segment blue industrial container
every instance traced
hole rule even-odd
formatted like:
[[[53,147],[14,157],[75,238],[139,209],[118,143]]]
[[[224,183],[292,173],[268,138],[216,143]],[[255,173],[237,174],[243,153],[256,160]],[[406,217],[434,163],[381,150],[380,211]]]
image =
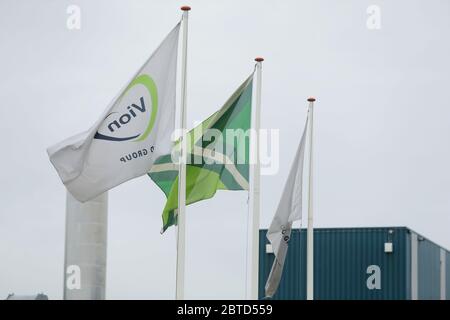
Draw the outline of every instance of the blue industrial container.
[[[450,297],[450,253],[417,233],[405,227],[385,227],[381,228],[319,228],[314,230],[314,299],[445,299]],[[277,292],[273,299],[306,299],[306,230],[294,229],[292,232],[282,278]],[[264,287],[274,259],[266,234],[267,230],[260,230],[259,297],[264,299]]]
[[[446,299],[449,300],[450,298],[450,252],[446,252],[446,258],[445,262],[446,268],[445,267],[446,273]]]

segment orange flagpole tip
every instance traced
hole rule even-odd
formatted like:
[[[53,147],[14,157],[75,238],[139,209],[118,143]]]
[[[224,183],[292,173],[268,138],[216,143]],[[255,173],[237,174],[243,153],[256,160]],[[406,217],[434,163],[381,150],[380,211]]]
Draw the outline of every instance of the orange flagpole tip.
[[[262,57],[256,57],[254,60],[257,62],[263,62],[264,60],[264,58]]]
[[[182,6],[181,9],[183,11],[190,11],[191,9],[191,7],[189,6]]]
[[[310,97],[306,100],[309,102],[314,102],[317,100],[313,97]]]

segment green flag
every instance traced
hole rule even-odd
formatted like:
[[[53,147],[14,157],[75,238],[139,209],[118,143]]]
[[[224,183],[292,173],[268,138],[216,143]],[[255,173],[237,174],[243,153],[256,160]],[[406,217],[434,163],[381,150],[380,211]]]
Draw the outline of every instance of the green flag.
[[[233,94],[221,109],[214,113],[199,125],[187,133],[186,196],[186,204],[190,204],[213,197],[217,190],[248,190],[249,182],[249,163],[252,89],[253,73]],[[148,174],[166,195],[167,201],[162,214],[163,224],[162,232],[172,225],[176,224],[176,213],[178,206],[178,165],[172,161],[171,154],[161,156],[157,159]],[[176,145],[175,150],[179,149],[179,140]]]

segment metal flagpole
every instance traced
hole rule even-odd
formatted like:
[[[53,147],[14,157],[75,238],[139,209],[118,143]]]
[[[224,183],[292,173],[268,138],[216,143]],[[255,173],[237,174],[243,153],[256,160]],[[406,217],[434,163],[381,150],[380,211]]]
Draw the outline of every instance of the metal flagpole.
[[[307,300],[313,300],[314,296],[314,253],[313,251],[314,247],[313,240],[314,236],[313,225],[313,106],[316,98],[311,97],[306,100],[309,102],[309,119],[308,124],[309,146],[309,176],[308,183],[309,181],[308,190],[308,215],[307,238]]]
[[[183,12],[182,21],[182,26],[183,30],[182,37],[181,86],[181,100],[180,123],[180,128],[182,132],[180,147],[179,179],[178,184],[178,190],[177,237],[177,256],[176,279],[176,300],[184,300],[185,261],[185,217],[186,195],[186,143],[185,139],[186,123],[186,90],[187,60],[187,47],[188,25],[188,16],[191,9],[189,6],[184,6],[180,8]]]
[[[256,101],[254,109],[253,124],[252,128],[254,137],[251,149],[253,153],[253,158],[254,163],[251,166],[252,170],[251,174],[250,197],[250,201],[252,217],[251,232],[251,255],[250,294],[249,299],[256,300],[258,299],[259,262],[259,232],[260,210],[260,168],[259,145],[260,118],[261,100],[262,62],[265,60],[261,57],[255,58],[256,64],[257,81],[256,84]]]

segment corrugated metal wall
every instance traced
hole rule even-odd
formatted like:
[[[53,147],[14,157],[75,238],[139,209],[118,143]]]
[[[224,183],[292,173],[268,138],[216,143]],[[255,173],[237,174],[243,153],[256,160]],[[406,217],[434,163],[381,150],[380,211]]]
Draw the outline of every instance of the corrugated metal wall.
[[[285,262],[283,276],[281,280],[279,289],[273,299],[299,299],[301,300],[306,299],[306,237],[306,231],[299,232],[299,229],[294,229],[291,234],[290,245]],[[266,245],[268,242],[266,235],[267,230],[260,230],[260,245],[259,252],[260,256],[259,269],[259,297],[260,299],[264,298],[264,286],[271,269],[274,259],[274,254],[270,254],[266,253]]]
[[[330,229],[315,229],[314,236],[315,264],[314,278],[315,286],[314,299],[407,299],[406,252],[406,240],[407,228],[332,228]],[[306,231],[293,230],[285,268],[279,289],[274,299],[305,299],[306,279]],[[266,253],[265,246],[267,240],[265,236],[267,230],[260,230],[260,298],[264,296],[264,286],[275,255]],[[384,242],[393,242],[393,253],[384,253]]]
[[[420,236],[418,238],[418,296],[419,300],[430,299],[440,300],[440,247],[428,240]]]
[[[405,252],[406,266],[404,278],[405,278],[406,286],[405,288],[406,292],[405,299],[410,300],[411,300],[411,234],[408,229],[405,238],[406,236]]]
[[[353,229],[325,229],[319,230],[315,239],[316,270],[315,283],[315,295],[317,299],[405,299],[406,289],[406,280],[404,276],[406,267],[405,247],[406,243],[405,236],[406,228],[373,228],[367,229],[355,228]],[[384,253],[384,246],[385,242],[393,242],[393,253]],[[379,275],[380,285],[376,286],[376,279]]]
[[[447,251],[446,256],[446,300],[450,300],[450,252]]]

